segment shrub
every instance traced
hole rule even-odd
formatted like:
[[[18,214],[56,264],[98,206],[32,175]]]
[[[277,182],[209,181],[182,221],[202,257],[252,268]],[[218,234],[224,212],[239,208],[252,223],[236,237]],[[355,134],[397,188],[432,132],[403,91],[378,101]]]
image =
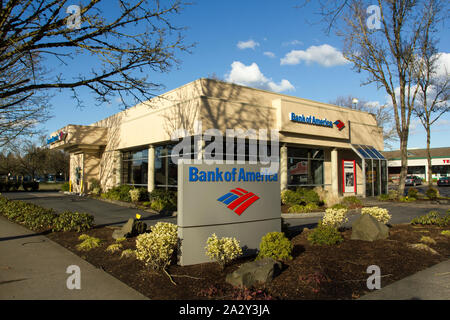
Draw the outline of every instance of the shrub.
[[[53,226],[52,231],[74,231],[79,232],[87,230],[92,228],[93,226],[94,217],[91,215],[86,213],[82,213],[72,212],[67,211],[58,215],[54,222]]]
[[[329,208],[327,209],[326,209],[324,217],[322,219],[322,224],[326,226],[331,226],[337,228],[341,227],[342,225],[348,221],[348,219],[346,215],[348,211],[346,208],[339,209],[335,209]]]
[[[418,197],[419,192],[418,189],[414,188],[413,189],[412,187],[408,189],[408,198],[413,198],[417,199]]]
[[[331,209],[347,209],[348,211],[348,206],[340,203],[336,203],[338,204],[333,204],[335,205],[331,206]]]
[[[378,196],[378,200],[383,201],[385,201],[392,200],[388,194],[382,194]]]
[[[289,205],[293,205],[298,204],[301,202],[301,198],[299,194],[298,195],[295,191],[289,190],[284,190],[282,191],[281,192],[281,200],[282,204]]]
[[[261,240],[258,254],[257,259],[267,258],[272,258],[275,260],[291,260],[292,258],[291,254],[293,249],[293,246],[290,240],[281,232],[270,232],[263,236]]]
[[[131,198],[129,192],[133,187],[129,185],[122,185],[120,186],[114,187],[112,188],[107,192],[103,194],[102,193],[102,197],[107,199],[120,201],[129,202],[131,201]]]
[[[92,193],[93,195],[98,196],[101,194],[101,189],[96,187],[97,188],[93,188]]]
[[[313,212],[320,208],[314,203],[309,203],[305,205],[302,205],[299,204],[289,207],[288,212],[291,213],[304,213]]]
[[[323,225],[322,222],[319,222],[319,225],[308,234],[308,240],[311,244],[316,245],[334,245],[339,243],[343,241],[343,239],[337,228],[327,225]]]
[[[177,246],[178,242],[177,225],[164,222],[158,222],[157,224],[151,227],[151,232],[139,235],[136,240],[136,258],[152,268],[158,270],[165,270],[170,263],[174,252]]]
[[[436,244],[436,241],[432,238],[428,236],[422,236],[420,240],[420,242],[428,244]]]
[[[312,189],[303,188],[299,187],[301,188],[297,188],[296,193],[297,193],[301,196],[302,200],[305,204],[313,203],[317,205],[319,205],[321,202],[319,195]]]
[[[426,191],[425,193],[428,198],[432,200],[434,200],[438,198],[439,197],[439,193],[437,189],[432,187],[429,187]]]
[[[230,263],[233,260],[242,255],[242,250],[238,240],[234,238],[228,237],[223,237],[220,239],[217,238],[216,234],[214,234],[207,239],[206,246],[206,254],[210,259],[215,261],[221,266],[222,270],[225,268],[226,264]]]
[[[140,197],[140,193],[139,189],[131,189],[130,191],[129,189],[130,198],[132,202],[138,202]]]
[[[149,195],[148,193],[149,200],[152,204],[151,206],[152,209],[159,211],[164,210],[162,209],[171,210],[176,210],[177,206],[177,194],[175,191],[160,189],[154,189]],[[155,202],[156,200],[156,204],[153,204],[154,201]],[[157,208],[161,209],[157,210]]]
[[[358,197],[354,196],[348,196],[343,198],[341,203],[347,206],[352,207],[360,207],[362,204],[362,202]]]
[[[388,223],[392,216],[389,213],[387,209],[376,207],[366,207],[361,209],[361,214],[368,214],[372,216],[377,220],[385,224]]]
[[[170,203],[166,200],[160,199],[156,199],[151,202],[150,207],[152,209],[159,212],[163,210],[168,207],[170,207]]]
[[[450,230],[445,230],[440,233],[440,234],[445,236],[449,236],[450,238]]]
[[[99,180],[94,178],[91,178],[89,181],[89,191],[92,191],[97,188],[98,189],[99,189],[101,193],[101,185]]]
[[[405,197],[400,197],[398,200],[401,202],[413,202],[417,200],[416,198],[407,196]]]
[[[127,250],[123,250],[121,254],[121,259],[125,257],[125,258],[136,257],[136,252],[134,250],[130,249],[125,249]]]
[[[83,235],[82,242],[75,247],[80,251],[88,251],[93,249],[99,247],[102,242],[102,240],[98,238],[92,237],[87,235]]]
[[[417,217],[413,219],[412,219],[410,223],[414,225],[437,225],[443,227],[450,225],[450,212],[448,211],[442,218],[438,211],[430,211],[428,214]]]
[[[281,198],[282,204],[291,205],[291,206],[296,205],[306,205],[312,203],[318,205],[320,205],[322,202],[319,196],[315,191],[311,189],[303,188],[300,187],[295,190],[297,191],[287,190],[283,190],[281,193]]]
[[[122,249],[123,245],[119,243],[115,243],[110,245],[106,248],[106,251],[110,253],[114,253],[120,251]]]
[[[391,190],[388,192],[388,196],[389,200],[396,200],[400,197],[399,196],[398,190]]]

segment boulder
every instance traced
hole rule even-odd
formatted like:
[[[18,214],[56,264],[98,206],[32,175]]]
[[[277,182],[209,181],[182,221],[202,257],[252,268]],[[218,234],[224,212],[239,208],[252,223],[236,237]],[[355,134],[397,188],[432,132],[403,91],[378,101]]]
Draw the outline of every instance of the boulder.
[[[368,214],[362,214],[352,225],[352,229],[351,240],[357,240],[372,241],[377,240],[384,239],[388,238],[389,234],[389,228],[383,223],[377,220],[372,216]]]
[[[114,230],[114,231],[112,235],[113,239],[117,239],[121,238],[132,237],[144,232],[145,232],[146,228],[146,224],[133,218],[131,218],[119,229]]]
[[[245,287],[249,288],[253,286],[257,283],[261,283],[262,284],[270,282],[281,268],[281,263],[276,261],[271,258],[263,258],[263,259],[250,262],[244,264],[239,267],[239,269],[231,273],[226,276],[226,282],[234,286]]]

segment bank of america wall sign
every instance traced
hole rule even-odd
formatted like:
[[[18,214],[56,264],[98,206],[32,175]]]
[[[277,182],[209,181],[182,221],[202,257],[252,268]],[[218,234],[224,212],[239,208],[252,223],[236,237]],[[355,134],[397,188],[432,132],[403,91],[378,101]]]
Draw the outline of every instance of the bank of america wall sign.
[[[289,119],[290,121],[299,123],[308,124],[326,127],[333,128],[333,124],[341,131],[345,126],[345,125],[341,120],[331,121],[325,118],[323,119],[313,116],[298,115],[293,112],[292,112],[290,113],[289,114]]]
[[[240,216],[247,208],[260,198],[253,193],[248,191],[241,188],[235,188],[229,192],[217,199],[217,201],[221,202],[227,206],[227,208],[233,211]]]

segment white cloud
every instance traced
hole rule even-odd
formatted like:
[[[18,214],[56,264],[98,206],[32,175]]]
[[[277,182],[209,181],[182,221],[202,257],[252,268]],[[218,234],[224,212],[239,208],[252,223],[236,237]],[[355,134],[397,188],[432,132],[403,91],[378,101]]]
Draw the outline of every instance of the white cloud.
[[[447,76],[448,77],[450,73],[450,53],[442,52],[437,54],[439,55],[439,56],[437,60],[437,64],[436,73],[438,77],[445,76]]]
[[[267,51],[263,53],[264,55],[270,57],[270,58],[274,58],[275,56],[275,54],[273,52]]]
[[[234,61],[231,65],[231,70],[226,76],[226,81],[231,82],[242,85],[278,92],[286,91],[295,90],[294,86],[286,79],[282,79],[280,83],[278,84],[274,82],[270,79],[266,78],[260,70],[257,64],[253,63],[248,66],[239,61]]]
[[[298,64],[302,61],[304,61],[308,64],[313,63],[317,63],[323,66],[328,67],[339,65],[343,65],[349,62],[345,58],[340,51],[333,47],[327,44],[325,44],[318,46],[311,46],[306,50],[293,50],[286,54],[286,56],[280,60],[281,65],[294,65]]]
[[[237,45],[238,48],[242,50],[247,49],[255,49],[256,46],[259,46],[259,43],[254,41],[255,40],[250,40],[246,41],[239,41]]]
[[[283,42],[282,44],[283,46],[296,45],[303,45],[303,42],[298,40],[291,40],[293,41]]]

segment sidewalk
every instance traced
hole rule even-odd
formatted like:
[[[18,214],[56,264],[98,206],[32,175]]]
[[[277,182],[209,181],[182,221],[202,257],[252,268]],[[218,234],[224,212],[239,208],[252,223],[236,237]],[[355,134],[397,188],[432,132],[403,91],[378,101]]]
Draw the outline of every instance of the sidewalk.
[[[447,260],[422,271],[393,283],[385,287],[368,294],[360,298],[362,300],[450,300],[450,260]]]
[[[61,246],[53,242],[44,236],[36,234],[23,227],[9,221],[3,217],[0,217],[0,299],[20,299],[45,300],[49,299],[66,300],[85,300],[108,299],[114,300],[125,299],[141,300],[147,298],[136,291],[102,270],[98,269]],[[81,289],[69,290],[66,285],[67,279],[72,275],[66,273],[67,266],[76,265],[81,269]]]

